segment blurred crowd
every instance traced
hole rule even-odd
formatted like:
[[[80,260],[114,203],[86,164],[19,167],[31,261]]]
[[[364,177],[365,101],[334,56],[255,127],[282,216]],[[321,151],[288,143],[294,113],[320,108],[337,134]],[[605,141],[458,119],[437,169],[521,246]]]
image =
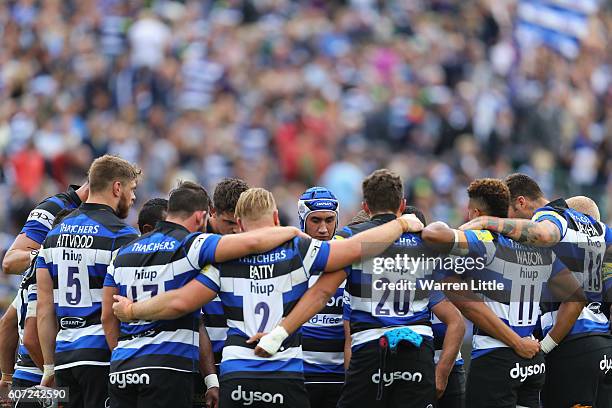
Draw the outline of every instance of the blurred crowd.
[[[140,165],[144,171],[134,212],[149,197],[164,196],[178,179],[195,179],[211,189],[222,177],[235,176],[274,191],[285,223],[297,223],[296,198],[306,187],[322,183],[337,194],[344,222],[358,211],[362,178],[376,167],[390,167],[403,175],[410,202],[426,210],[428,217],[458,225],[465,218],[466,186],[473,177],[502,177],[515,169],[534,175],[550,196],[585,194],[597,199],[604,215],[612,214],[612,138],[612,7],[606,1],[592,18],[578,58],[571,60],[543,47],[520,50],[513,35],[516,0],[327,0],[126,1],[118,0],[8,0],[0,2],[0,188],[5,198],[0,203],[0,247],[7,247],[37,201],[85,178],[85,171],[94,157],[110,152]]]

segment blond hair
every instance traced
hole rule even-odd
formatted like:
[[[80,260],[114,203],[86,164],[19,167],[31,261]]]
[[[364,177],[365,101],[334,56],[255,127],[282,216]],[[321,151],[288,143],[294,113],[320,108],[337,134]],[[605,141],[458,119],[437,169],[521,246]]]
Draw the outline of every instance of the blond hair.
[[[136,180],[141,173],[141,170],[127,161],[119,157],[110,155],[105,155],[94,160],[89,169],[88,174],[89,188],[91,193],[97,193],[102,192],[107,189],[110,185],[116,181],[126,182]]]
[[[591,198],[584,196],[577,196],[569,198],[565,201],[569,207],[586,215],[588,215],[595,219],[596,221],[600,221],[600,213],[597,205]]]
[[[235,218],[247,219],[254,221],[258,220],[264,216],[271,214],[276,210],[276,205],[275,200],[271,192],[262,188],[251,188],[239,194],[240,196],[236,204],[235,213]]]

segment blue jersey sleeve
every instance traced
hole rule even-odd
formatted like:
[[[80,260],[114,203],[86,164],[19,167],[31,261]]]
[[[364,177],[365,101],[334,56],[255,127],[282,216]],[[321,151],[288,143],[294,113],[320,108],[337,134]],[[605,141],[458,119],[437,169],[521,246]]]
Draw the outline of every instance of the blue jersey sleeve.
[[[536,210],[531,220],[535,222],[539,222],[548,221],[552,222],[559,230],[561,238],[564,237],[567,230],[567,220],[552,208],[550,207],[543,207],[537,210]]]

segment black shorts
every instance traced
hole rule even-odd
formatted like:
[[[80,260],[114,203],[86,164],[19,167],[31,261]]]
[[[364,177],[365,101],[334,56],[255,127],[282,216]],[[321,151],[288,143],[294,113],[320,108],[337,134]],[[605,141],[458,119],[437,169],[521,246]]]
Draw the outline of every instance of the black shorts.
[[[343,382],[310,382],[306,381],[305,385],[309,398],[310,406],[314,408],[336,408],[342,390]]]
[[[108,381],[104,380],[108,378],[109,366],[102,366],[85,365],[56,370],[55,375],[55,380],[58,387],[69,387],[69,402],[63,404],[63,408],[105,408],[108,400]]]
[[[109,376],[109,382],[110,408],[163,408],[167,407],[178,408],[192,408],[193,401],[194,373],[162,369],[147,369],[122,373],[114,373]]]
[[[439,399],[436,406],[438,408],[465,408],[465,396],[466,384],[465,371],[463,365],[455,365],[449,375],[447,386],[442,398]]]
[[[539,352],[533,359],[525,359],[516,354],[512,349],[505,347],[494,349],[494,350],[471,361],[471,364],[467,379],[466,400],[467,407],[474,408],[514,408],[518,405],[531,408],[540,408],[540,391],[544,385],[546,368],[543,352]]]
[[[35,382],[23,379],[19,379],[13,378],[12,387],[25,388],[30,388],[39,385],[39,382]],[[16,401],[13,403],[13,407],[17,406],[19,408],[40,408],[41,404],[36,402],[30,402]],[[0,402],[0,406],[2,406],[1,404]]]
[[[577,404],[602,408],[612,408],[612,337],[607,335],[596,335],[564,341],[546,356],[547,374],[542,396],[544,407],[567,407]]]
[[[370,342],[360,349],[353,352],[351,358],[345,384],[338,404],[338,408],[393,408],[397,407],[408,408],[423,408],[436,403],[434,353],[433,342],[425,340],[419,348],[401,343],[396,354],[387,352],[383,376],[380,372],[380,349],[377,341]],[[377,400],[380,380],[383,381],[381,400]]]
[[[235,378],[227,380],[222,379],[220,382],[220,398],[219,400],[220,408],[236,408],[240,407],[257,408],[292,407],[293,408],[309,408],[310,406],[303,380],[291,379],[241,379]]]

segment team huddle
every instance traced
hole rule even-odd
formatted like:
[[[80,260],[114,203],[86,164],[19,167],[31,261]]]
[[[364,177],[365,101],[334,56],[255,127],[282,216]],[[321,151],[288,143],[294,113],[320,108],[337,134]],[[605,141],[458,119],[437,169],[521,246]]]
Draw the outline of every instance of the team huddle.
[[[134,202],[140,171],[122,158],[105,155],[92,162],[86,183],[44,200],[32,212],[2,263],[4,273],[24,275],[17,296],[0,322],[0,389],[42,386],[69,390],[65,407],[224,407],[358,408],[365,407],[449,408],[474,407],[612,407],[612,336],[609,331],[612,293],[612,230],[601,221],[596,203],[584,196],[549,201],[532,178],[516,173],[504,179],[475,179],[468,188],[468,222],[455,230],[442,222],[428,223],[420,209],[406,205],[401,177],[386,169],[377,170],[363,180],[363,210],[346,226],[338,226],[340,203],[329,189],[313,186],[296,199],[300,228],[282,227],[273,194],[262,188],[252,188],[239,179],[225,179],[216,186],[212,199],[200,184],[182,181],[166,198],[150,199],[139,212],[137,230],[123,222]],[[460,351],[468,320],[473,326],[470,366],[466,373]],[[17,407],[41,406],[32,401],[14,401]]]

